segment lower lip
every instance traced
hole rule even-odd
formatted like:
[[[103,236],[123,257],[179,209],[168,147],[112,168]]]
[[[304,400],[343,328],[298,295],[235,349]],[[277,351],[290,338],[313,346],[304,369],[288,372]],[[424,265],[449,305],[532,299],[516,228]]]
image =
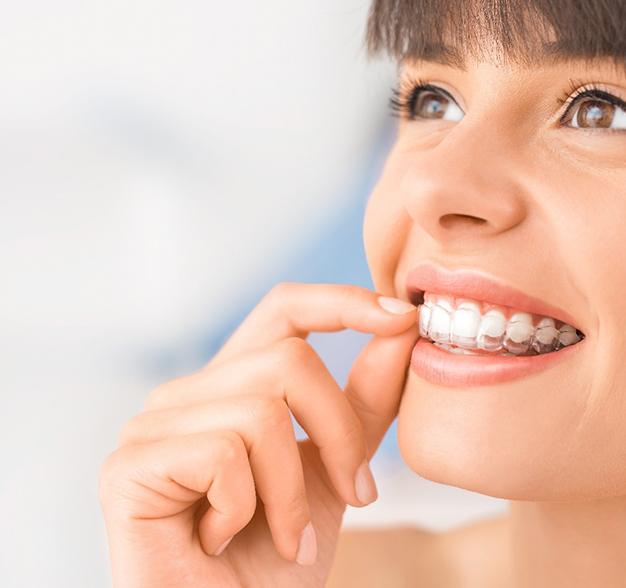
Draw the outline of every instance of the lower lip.
[[[421,378],[433,384],[451,387],[463,387],[495,384],[520,378],[548,368],[576,354],[584,340],[572,345],[553,352],[532,356],[495,356],[463,355],[451,353],[436,346],[428,339],[420,338],[414,347],[411,358],[411,369]]]

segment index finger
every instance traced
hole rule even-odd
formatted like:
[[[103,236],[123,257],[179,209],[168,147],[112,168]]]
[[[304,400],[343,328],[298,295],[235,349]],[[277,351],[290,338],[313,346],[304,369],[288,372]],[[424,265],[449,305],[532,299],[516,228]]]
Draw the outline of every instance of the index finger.
[[[208,365],[219,363],[240,354],[264,347],[279,340],[294,337],[306,338],[311,331],[334,332],[349,328],[357,331],[384,336],[389,336],[404,332],[417,321],[417,307],[405,301],[381,295],[364,287],[354,285],[287,282],[281,282],[272,288],[232,334]]]

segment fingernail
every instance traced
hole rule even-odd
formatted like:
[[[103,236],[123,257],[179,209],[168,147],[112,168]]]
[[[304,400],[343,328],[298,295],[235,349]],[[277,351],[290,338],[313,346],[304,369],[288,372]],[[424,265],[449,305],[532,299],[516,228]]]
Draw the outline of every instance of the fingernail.
[[[411,311],[416,309],[417,307],[410,303],[396,298],[383,296],[379,296],[378,301],[379,305],[385,310],[391,313],[396,314],[405,314]]]
[[[378,494],[374,479],[367,460],[366,460],[358,467],[355,478],[355,489],[358,500],[364,505],[369,504],[378,498]]]
[[[233,538],[232,536],[227,540],[215,551],[214,555],[217,556],[221,554],[228,545]]]
[[[300,537],[296,560],[301,565],[311,565],[315,562],[317,553],[316,534],[311,522],[309,522],[302,531]]]

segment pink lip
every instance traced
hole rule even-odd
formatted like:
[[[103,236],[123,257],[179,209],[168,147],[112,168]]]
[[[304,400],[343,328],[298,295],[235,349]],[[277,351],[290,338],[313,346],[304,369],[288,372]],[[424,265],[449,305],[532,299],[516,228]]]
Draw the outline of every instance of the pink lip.
[[[495,384],[525,376],[547,368],[569,358],[578,351],[586,339],[554,352],[532,356],[460,355],[440,349],[427,339],[419,338],[413,350],[411,358],[411,368],[417,375],[433,384],[454,387]],[[470,298],[535,314],[549,316],[575,326],[575,320],[564,310],[527,295],[484,273],[475,270],[461,269],[452,271],[429,263],[425,263],[413,269],[408,275],[406,283],[408,295],[416,291],[446,294],[456,297]]]
[[[419,338],[414,348],[411,357],[411,368],[418,376],[431,383],[451,387],[462,387],[495,384],[519,378],[540,371],[571,357],[585,344],[585,339],[577,343],[554,352],[533,356],[483,356],[461,355],[454,354],[437,347],[429,339]]]
[[[546,316],[557,319],[577,328],[576,320],[571,315],[561,308],[551,305],[537,298],[528,295],[480,271],[465,269],[450,270],[430,263],[424,263],[411,270],[407,277],[406,286],[409,296],[415,291],[445,294],[456,297],[468,298],[508,307],[534,314]]]

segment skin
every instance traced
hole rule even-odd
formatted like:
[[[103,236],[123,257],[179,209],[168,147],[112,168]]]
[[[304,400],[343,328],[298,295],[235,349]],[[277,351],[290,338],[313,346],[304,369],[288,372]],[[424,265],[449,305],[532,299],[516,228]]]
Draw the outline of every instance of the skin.
[[[285,283],[276,286],[266,295],[212,360],[200,372],[163,384],[150,394],[144,410],[124,425],[117,450],[103,463],[100,479],[100,497],[108,533],[114,586],[118,588],[161,587],[323,587],[330,572],[345,505],[361,506],[377,498],[376,486],[364,504],[356,496],[355,475],[363,460],[371,458],[396,415],[412,348],[418,336],[416,307],[398,300],[400,315],[381,308],[376,293],[356,286]],[[352,367],[345,390],[341,390],[305,338],[311,330],[334,331],[350,328],[374,334]],[[310,520],[317,536],[317,555],[301,564],[295,561],[300,534]],[[308,433],[309,439],[296,442],[289,410]],[[221,555],[214,555],[219,546],[234,536]]]
[[[364,237],[375,289],[407,299],[404,283],[408,271],[422,260],[432,260],[450,268],[479,268],[522,290],[563,308],[578,319],[585,336],[575,361],[568,361],[528,377],[496,385],[458,390],[436,386],[409,373],[399,412],[398,439],[401,454],[410,468],[427,479],[510,500],[510,532],[515,586],[621,586],[626,569],[619,555],[626,544],[626,433],[623,424],[626,377],[626,266],[619,261],[626,245],[626,130],[611,135],[607,130],[566,128],[557,121],[564,110],[554,99],[567,89],[570,77],[603,84],[605,89],[626,100],[626,76],[606,60],[591,64],[574,60],[532,69],[471,60],[466,71],[430,62],[408,62],[399,74],[423,78],[452,92],[465,114],[461,120],[401,120],[396,141],[366,210]]]
[[[623,391],[626,387],[626,265],[620,262],[626,243],[626,133],[564,128],[557,120],[564,110],[554,99],[569,87],[569,77],[601,82],[606,89],[626,100],[626,78],[607,63],[569,62],[529,69],[483,61],[472,61],[466,71],[430,62],[410,62],[402,70],[451,91],[465,115],[462,120],[401,120],[396,141],[365,213],[364,240],[375,291],[344,285],[279,284],[258,305],[209,364],[196,373],[164,384],[151,393],[144,410],[123,427],[119,447],[101,467],[100,495],[108,533],[115,587],[180,586],[312,587],[352,585],[357,567],[364,577],[355,585],[370,586],[387,569],[388,586],[408,585],[417,578],[432,586],[493,586],[523,588],[550,586],[619,586],[625,571],[619,561],[626,539],[626,431],[623,426]],[[409,301],[404,284],[408,270],[427,259],[450,268],[478,268],[570,312],[586,335],[576,359],[512,382],[460,390],[436,386],[419,379],[407,366],[417,335],[415,308],[394,315],[377,305],[377,294]],[[370,459],[397,414],[399,451],[409,467],[427,479],[510,500],[510,517],[440,535],[408,530],[339,533],[346,504],[358,506],[353,480],[361,460]],[[333,331],[348,328],[375,334],[353,365],[345,391],[339,388],[305,338],[310,331]],[[300,533],[310,519],[317,535],[317,558],[311,566],[294,562]],[[289,409],[311,439],[295,442]],[[210,555],[233,534],[234,538],[220,556]],[[411,549],[390,548],[394,539]]]

